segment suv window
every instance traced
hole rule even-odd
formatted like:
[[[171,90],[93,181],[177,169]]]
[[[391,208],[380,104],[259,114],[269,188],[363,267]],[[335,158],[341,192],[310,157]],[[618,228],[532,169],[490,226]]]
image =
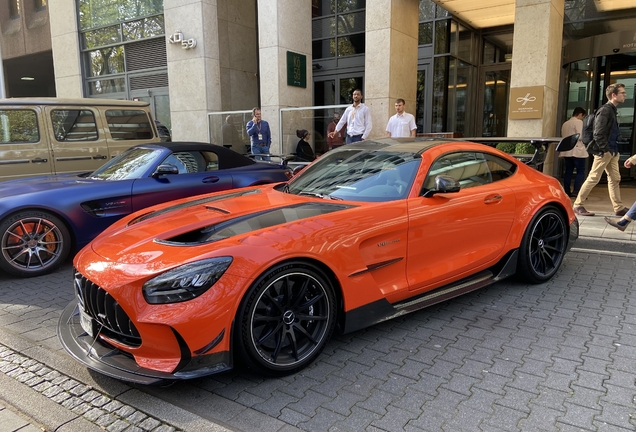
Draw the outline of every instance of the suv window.
[[[32,143],[40,141],[36,112],[31,110],[0,110],[0,143]]]
[[[98,136],[96,121],[93,112],[89,110],[56,110],[51,110],[51,118],[55,139],[60,142],[79,141],[86,141],[97,140]]]
[[[106,118],[111,135],[114,140],[128,140],[151,139],[154,137],[153,130],[148,115],[143,110],[106,110]]]
[[[458,152],[456,153],[448,154],[441,157],[434,162],[424,183],[424,189],[433,189],[435,186],[435,177],[438,175],[446,175],[456,179],[460,184],[462,189],[478,186],[484,184],[491,183],[511,176],[516,171],[516,165],[504,159],[487,153],[475,152]]]

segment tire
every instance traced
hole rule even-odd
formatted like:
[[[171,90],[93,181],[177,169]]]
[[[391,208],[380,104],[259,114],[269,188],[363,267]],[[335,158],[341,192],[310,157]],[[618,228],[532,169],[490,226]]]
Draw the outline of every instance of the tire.
[[[10,274],[21,277],[31,277],[43,275],[51,272],[61,265],[68,256],[71,245],[71,238],[68,230],[62,221],[57,217],[49,213],[41,211],[22,211],[3,220],[0,224],[0,268]]]
[[[522,241],[519,253],[519,276],[529,282],[536,284],[546,282],[557,272],[561,265],[566,251],[568,240],[568,231],[567,224],[561,212],[553,206],[547,206],[534,216],[527,228]]]
[[[293,262],[275,267],[259,278],[248,291],[238,312],[236,322],[240,329],[237,333],[237,358],[257,373],[274,376],[282,376],[299,371],[316,359],[331,336],[336,323],[336,308],[334,291],[328,279],[321,270],[312,265],[299,262]]]

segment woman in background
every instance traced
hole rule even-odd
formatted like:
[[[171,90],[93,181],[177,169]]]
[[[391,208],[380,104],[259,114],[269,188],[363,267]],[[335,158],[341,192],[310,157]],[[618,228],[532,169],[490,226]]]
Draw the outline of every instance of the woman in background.
[[[295,154],[298,160],[303,161],[310,162],[314,161],[316,157],[312,148],[308,141],[310,134],[307,130],[302,129],[295,132],[300,139],[297,145]]]

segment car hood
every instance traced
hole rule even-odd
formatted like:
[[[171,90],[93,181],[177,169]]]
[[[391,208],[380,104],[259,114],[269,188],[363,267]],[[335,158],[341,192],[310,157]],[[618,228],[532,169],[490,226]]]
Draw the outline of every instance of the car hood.
[[[66,174],[64,175],[41,176],[22,179],[12,180],[4,182],[0,182],[0,198],[37,192],[50,192],[54,190],[69,188],[89,184],[93,184],[97,182],[102,183],[104,181],[81,177],[76,174]]]
[[[108,261],[123,264],[144,263],[144,267],[164,268],[207,253],[217,254],[220,249],[237,246],[246,236],[259,235],[267,244],[277,240],[267,237],[268,229],[318,219],[330,213],[342,211],[356,206],[335,201],[292,195],[276,191],[271,186],[257,189],[247,189],[177,201],[134,214],[129,218],[114,225],[94,240],[90,245],[93,251]]]

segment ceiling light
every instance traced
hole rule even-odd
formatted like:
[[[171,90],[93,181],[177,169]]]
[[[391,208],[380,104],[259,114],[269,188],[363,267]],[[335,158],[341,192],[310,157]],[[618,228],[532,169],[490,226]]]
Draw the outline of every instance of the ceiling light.
[[[35,79],[36,78],[25,76],[21,78],[21,80],[28,81],[34,81]]]

